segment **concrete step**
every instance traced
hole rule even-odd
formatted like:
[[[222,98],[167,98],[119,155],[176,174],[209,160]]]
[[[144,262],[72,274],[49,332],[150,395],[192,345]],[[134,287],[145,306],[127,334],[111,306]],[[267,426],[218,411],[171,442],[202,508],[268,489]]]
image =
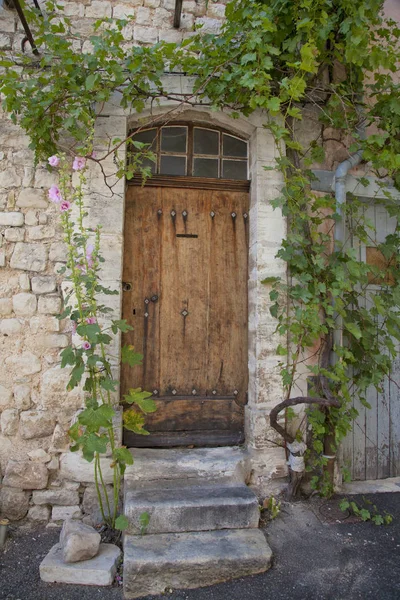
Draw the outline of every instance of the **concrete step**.
[[[130,599],[163,593],[166,588],[179,589],[191,589],[210,585],[237,578],[264,572],[271,566],[272,553],[260,529],[246,529],[205,532],[177,533],[137,536],[124,535],[124,598]]]
[[[130,449],[134,459],[134,464],[126,469],[125,481],[136,481],[140,486],[149,481],[155,481],[177,479],[205,479],[209,480],[245,482],[245,453],[240,447],[221,447],[221,448],[175,449],[158,449],[136,448]]]
[[[152,489],[134,489],[130,483],[125,485],[124,511],[130,523],[126,533],[140,534],[140,515],[146,511],[150,516],[150,521],[145,533],[152,534],[176,532],[210,531],[220,529],[241,529],[258,527],[259,519],[259,507],[257,497],[245,484],[225,483],[203,483],[197,480],[196,484],[183,486],[179,485],[162,485]]]

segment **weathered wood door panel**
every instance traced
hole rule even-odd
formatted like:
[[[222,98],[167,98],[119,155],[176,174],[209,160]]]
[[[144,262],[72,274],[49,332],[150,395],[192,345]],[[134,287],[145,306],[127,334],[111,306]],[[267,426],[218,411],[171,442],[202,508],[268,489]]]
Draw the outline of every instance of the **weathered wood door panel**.
[[[146,424],[151,436],[138,436],[125,431],[125,443],[134,446],[151,446],[235,444],[243,441],[244,418],[247,384],[247,296],[248,194],[244,192],[228,192],[171,188],[147,188],[130,187],[127,194],[125,232],[123,316],[135,329],[124,336],[124,342],[132,345],[143,354],[143,365],[133,368],[122,366],[121,390],[123,395],[131,387],[141,387],[152,392],[158,407],[157,412],[147,417]]]
[[[383,479],[389,477],[400,476],[400,362],[398,358],[393,362],[390,376],[383,381],[382,390],[378,392],[372,385],[367,392],[367,401],[371,407],[370,409],[362,405],[355,390],[353,397],[353,406],[358,410],[358,415],[353,424],[353,429],[342,443],[342,464],[350,470],[352,480]],[[388,215],[384,208],[378,205],[366,205],[365,211],[368,218],[374,225],[376,232],[368,247],[357,240],[352,240],[352,246],[358,250],[359,259],[379,265],[380,255],[374,250],[374,244],[383,242],[387,234],[393,231],[396,225],[395,220]],[[372,282],[365,292],[365,306],[370,306],[373,294],[380,288]]]

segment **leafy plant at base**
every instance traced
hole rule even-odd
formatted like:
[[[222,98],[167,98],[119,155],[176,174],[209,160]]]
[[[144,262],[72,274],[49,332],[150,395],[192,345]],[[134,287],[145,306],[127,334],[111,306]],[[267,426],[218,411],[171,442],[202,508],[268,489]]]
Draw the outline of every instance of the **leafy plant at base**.
[[[126,447],[118,447],[115,440],[113,420],[116,415],[113,396],[118,384],[112,375],[111,355],[107,348],[113,341],[113,335],[132,329],[125,320],[111,320],[111,326],[107,320],[109,309],[99,301],[99,294],[117,294],[100,283],[100,266],[103,261],[100,248],[100,226],[93,231],[84,225],[84,220],[87,215],[84,208],[83,189],[86,183],[86,160],[82,157],[75,158],[73,165],[79,179],[78,185],[72,185],[70,161],[64,155],[51,157],[53,163],[59,163],[60,187],[53,186],[48,194],[60,207],[62,224],[67,251],[67,260],[63,279],[71,282],[71,288],[65,299],[64,310],[59,319],[69,318],[76,341],[61,352],[61,368],[70,367],[70,377],[67,387],[70,391],[81,385],[85,393],[85,409],[80,412],[69,431],[73,443],[70,449],[73,452],[81,450],[84,458],[94,464],[94,475],[101,513],[105,523],[114,528],[123,529],[127,526],[126,516],[117,514],[122,479],[127,465],[133,464],[132,455]],[[138,389],[129,391],[129,397],[143,413],[155,411],[155,404],[149,397],[150,393]],[[100,456],[110,453],[113,472],[113,503],[111,503],[103,472]],[[121,361],[130,365],[140,364],[141,357],[132,346],[122,346]],[[73,220],[73,211],[76,211],[76,221]],[[129,422],[125,422],[125,427],[129,429]]]
[[[393,516],[385,510],[382,515],[376,506],[370,501],[363,497],[364,507],[359,505],[357,502],[343,498],[339,504],[339,508],[344,512],[349,511],[356,516],[360,517],[364,521],[372,521],[376,526],[385,525],[390,525],[393,520]]]
[[[352,399],[356,393],[367,408],[366,392],[373,385],[380,391],[383,379],[388,374],[400,340],[399,203],[389,192],[387,182],[400,189],[400,118],[399,85],[393,76],[398,70],[400,28],[382,15],[382,0],[259,0],[240,0],[226,5],[226,21],[219,34],[198,34],[178,45],[162,43],[149,47],[124,48],[122,29],[127,21],[98,20],[91,38],[93,52],[75,52],[73,24],[47,2],[45,19],[29,11],[39,48],[47,49],[38,60],[18,55],[19,64],[5,53],[2,65],[5,70],[0,86],[5,107],[29,135],[38,160],[60,151],[65,131],[75,140],[69,151],[86,154],[85,141],[103,105],[116,90],[120,95],[122,105],[140,112],[147,101],[156,102],[163,98],[176,102],[167,119],[183,105],[200,104],[215,110],[229,110],[233,117],[263,110],[264,124],[276,143],[276,156],[264,168],[280,172],[282,185],[271,204],[287,218],[288,231],[277,257],[287,265],[289,280],[269,276],[263,280],[270,293],[271,313],[277,320],[277,331],[286,341],[278,346],[285,407],[290,407],[306,366],[313,383],[310,397],[299,396],[296,400],[320,405],[308,410],[308,422],[312,432],[309,466],[318,472],[313,484],[326,495],[333,491],[327,456],[335,454],[338,445],[351,428],[356,413]],[[375,244],[373,227],[366,217],[363,202],[353,195],[340,207],[333,195],[313,192],[314,168],[325,161],[325,142],[331,138],[350,152],[359,152],[382,188],[378,201],[396,221],[395,229],[381,243]],[[141,162],[152,157],[150,149],[136,144],[129,136],[124,140],[110,140],[108,151],[94,161],[99,165],[114,155],[118,178],[138,170],[148,177],[151,170]],[[383,270],[364,263],[345,241],[332,244],[333,231],[340,222],[345,222],[349,237],[377,247],[386,261]],[[193,94],[168,93],[164,88],[162,74],[168,70],[196,76]],[[86,353],[66,350],[66,364],[73,364],[72,385],[83,377]],[[144,432],[144,418],[136,402],[125,418],[137,432]],[[319,134],[311,139],[302,122],[309,114],[320,123]],[[119,157],[118,151],[126,143],[136,148],[128,167]],[[110,393],[116,386],[110,373],[98,385],[99,391]],[[84,326],[80,330],[87,341],[103,334]],[[90,438],[90,444],[104,448],[103,433]],[[303,434],[278,430],[289,443]],[[360,197],[369,180],[361,175],[358,188]],[[122,357],[133,364],[137,359],[124,350]],[[376,283],[374,295],[368,292],[371,279]],[[375,132],[365,138],[362,131],[369,127]]]

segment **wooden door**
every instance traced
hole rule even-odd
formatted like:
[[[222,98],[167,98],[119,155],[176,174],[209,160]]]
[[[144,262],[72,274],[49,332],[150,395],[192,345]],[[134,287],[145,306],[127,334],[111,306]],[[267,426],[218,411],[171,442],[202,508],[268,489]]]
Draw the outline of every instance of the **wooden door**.
[[[131,344],[143,354],[143,365],[133,368],[122,366],[121,388],[124,395],[130,387],[140,387],[152,392],[157,404],[157,411],[146,418],[146,427],[152,434],[141,437],[125,430],[125,444],[132,446],[226,445],[241,443],[244,439],[244,407],[247,395],[247,267],[248,245],[248,196],[247,192],[132,186],[128,188],[126,204],[124,267],[123,317],[134,327],[133,331],[125,334],[123,342]]]
[[[385,378],[382,384],[382,390],[378,392],[372,385],[367,392],[367,401],[372,408],[366,408],[360,401],[356,391],[353,395],[353,405],[359,414],[353,422],[352,430],[343,441],[342,448],[342,465],[350,470],[351,480],[371,480],[400,476],[400,361],[398,357],[393,363],[390,376]],[[368,246],[356,239],[352,239],[352,245],[357,251],[359,259],[371,264],[379,266],[379,260],[384,258],[375,248],[374,244],[383,242],[388,234],[394,232],[396,225],[396,219],[389,216],[384,207],[371,203],[366,205],[365,212],[370,222],[374,224],[375,232],[371,234]],[[374,293],[381,292],[381,286],[372,280],[365,292],[364,302],[367,307],[371,306]]]

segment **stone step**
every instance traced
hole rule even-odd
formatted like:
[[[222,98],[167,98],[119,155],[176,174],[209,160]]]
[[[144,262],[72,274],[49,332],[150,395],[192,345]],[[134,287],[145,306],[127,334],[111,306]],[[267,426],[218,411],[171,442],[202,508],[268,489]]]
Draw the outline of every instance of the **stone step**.
[[[140,515],[146,511],[150,516],[150,520],[145,533],[152,534],[178,532],[209,531],[220,529],[241,529],[258,527],[259,519],[259,507],[257,497],[245,484],[225,483],[203,483],[197,480],[197,482],[187,486],[169,484],[146,489],[135,489],[126,483],[125,490],[124,510],[129,522],[128,534],[141,534]]]
[[[126,469],[125,481],[135,481],[141,485],[145,482],[175,479],[200,479],[241,482],[245,482],[245,454],[242,448],[236,447],[220,447],[222,448],[172,449],[158,449],[136,448],[130,449],[134,459],[134,464]]]
[[[243,529],[206,532],[176,533],[138,536],[124,535],[124,599],[140,598],[144,596],[160,594],[167,588],[178,589],[191,589],[215,584],[231,579],[252,575],[266,571],[271,565],[272,553],[261,530],[257,529]]]

